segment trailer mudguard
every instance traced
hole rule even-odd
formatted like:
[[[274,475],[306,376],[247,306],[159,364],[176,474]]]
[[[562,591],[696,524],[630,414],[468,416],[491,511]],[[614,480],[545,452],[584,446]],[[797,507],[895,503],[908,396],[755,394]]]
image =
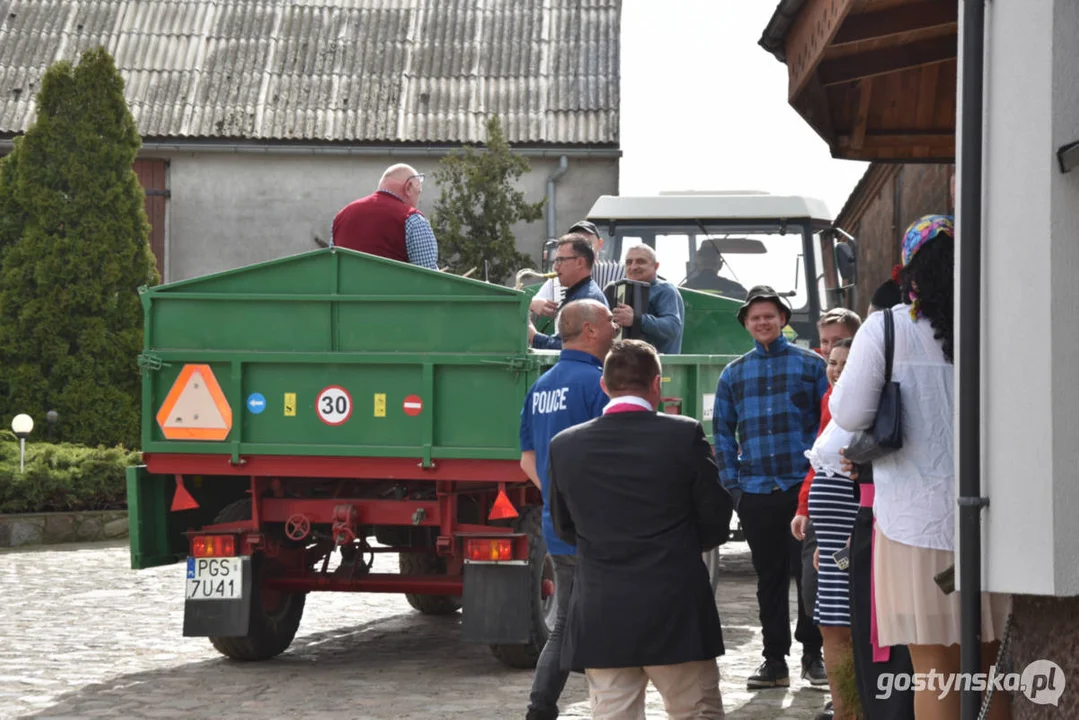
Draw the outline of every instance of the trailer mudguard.
[[[184,608],[183,637],[242,637],[248,635],[251,615],[251,603],[254,595],[252,581],[253,570],[250,556],[243,556],[241,560],[242,568],[242,598],[225,600],[185,600]]]
[[[465,568],[463,589],[461,638],[464,642],[499,645],[524,644],[529,643],[532,627],[532,606],[530,594],[534,591],[530,578],[531,568],[526,564],[484,564],[468,563]]]

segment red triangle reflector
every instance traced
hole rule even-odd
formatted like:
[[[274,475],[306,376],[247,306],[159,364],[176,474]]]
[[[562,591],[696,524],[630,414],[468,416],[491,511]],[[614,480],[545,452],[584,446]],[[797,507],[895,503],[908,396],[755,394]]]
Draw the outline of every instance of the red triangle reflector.
[[[500,487],[499,492],[487,519],[494,520],[518,517],[519,514],[505,493],[504,487]]]
[[[171,508],[172,512],[199,508],[198,504],[192,496],[186,489],[184,485],[182,476],[176,476],[176,488]]]

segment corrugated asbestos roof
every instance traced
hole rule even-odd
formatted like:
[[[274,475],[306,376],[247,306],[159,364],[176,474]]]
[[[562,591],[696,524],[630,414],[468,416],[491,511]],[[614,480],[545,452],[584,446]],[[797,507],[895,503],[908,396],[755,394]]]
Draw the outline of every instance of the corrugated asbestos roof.
[[[143,137],[308,141],[446,143],[483,141],[485,116],[499,114],[511,143],[617,145],[619,136],[619,44],[621,0],[0,0],[0,135],[23,132],[32,120],[41,76],[50,64],[63,58],[75,62],[82,51],[102,43],[113,55],[125,81],[129,105]]]

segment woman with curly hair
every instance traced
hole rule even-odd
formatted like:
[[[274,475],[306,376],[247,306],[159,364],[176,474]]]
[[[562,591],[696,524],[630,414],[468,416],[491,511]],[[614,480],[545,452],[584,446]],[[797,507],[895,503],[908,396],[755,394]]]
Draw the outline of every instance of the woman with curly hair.
[[[912,224],[904,237],[898,280],[904,304],[870,315],[854,340],[844,372],[833,391],[830,406],[834,423],[851,432],[872,428],[885,379],[884,316],[889,312],[894,320],[895,337],[892,379],[901,385],[903,447],[874,462],[873,600],[875,605],[876,637],[878,646],[908,645],[915,674],[935,672],[948,676],[960,671],[960,605],[958,593],[944,594],[933,578],[955,564],[954,368],[953,298],[954,294],[954,225],[951,216],[929,215]],[[983,658],[987,667],[994,660],[1010,607],[1010,596],[982,593]],[[933,685],[915,693],[914,705],[916,720],[953,719],[960,715],[960,692]],[[1009,699],[997,692],[989,718],[1010,718]]]

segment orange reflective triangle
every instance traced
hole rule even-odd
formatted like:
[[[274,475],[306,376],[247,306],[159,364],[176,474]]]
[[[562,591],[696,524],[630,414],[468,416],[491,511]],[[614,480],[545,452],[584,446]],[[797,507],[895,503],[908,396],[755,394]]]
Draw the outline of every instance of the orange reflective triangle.
[[[209,364],[185,364],[157,413],[156,418],[163,436],[170,440],[206,440],[221,441],[226,439],[232,427],[232,411]]]
[[[184,510],[195,509],[199,507],[197,502],[184,486],[182,477],[176,477],[176,487],[172,503],[171,510],[175,512]]]
[[[500,487],[498,495],[493,505],[488,517],[489,520],[494,520],[518,517],[519,514],[505,493],[504,488]]]

